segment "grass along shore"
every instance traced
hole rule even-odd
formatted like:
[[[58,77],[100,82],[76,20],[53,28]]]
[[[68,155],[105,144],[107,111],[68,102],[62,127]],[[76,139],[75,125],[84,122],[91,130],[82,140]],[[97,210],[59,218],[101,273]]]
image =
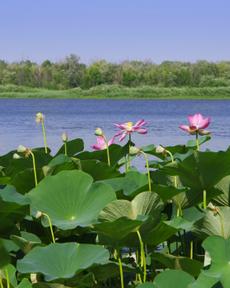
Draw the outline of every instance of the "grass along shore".
[[[103,85],[97,86],[87,89],[76,88],[65,90],[50,90],[42,88],[34,88],[22,86],[10,85],[0,85],[0,98],[47,98],[72,99],[76,98],[91,99],[230,99],[230,87],[180,87],[182,88],[174,87],[167,88],[163,87],[149,86],[131,87],[127,87],[116,85]]]

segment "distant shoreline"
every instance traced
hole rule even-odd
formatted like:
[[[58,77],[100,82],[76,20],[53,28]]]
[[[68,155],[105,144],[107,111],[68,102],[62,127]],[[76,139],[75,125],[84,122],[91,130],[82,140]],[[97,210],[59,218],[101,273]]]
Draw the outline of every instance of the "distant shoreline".
[[[230,99],[230,87],[166,87],[148,86],[130,87],[126,87],[118,85],[101,85],[86,89],[77,88],[65,90],[50,90],[42,88],[34,88],[22,86],[10,85],[0,85],[0,98],[21,98],[26,99],[30,98],[39,99],[156,99],[154,100],[161,99],[205,99],[207,100]]]

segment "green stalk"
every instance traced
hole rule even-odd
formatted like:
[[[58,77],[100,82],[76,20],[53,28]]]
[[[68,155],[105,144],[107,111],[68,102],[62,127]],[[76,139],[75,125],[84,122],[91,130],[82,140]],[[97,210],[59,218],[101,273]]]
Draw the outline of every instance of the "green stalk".
[[[103,134],[104,141],[105,139],[106,146],[107,156],[107,160],[108,166],[111,166],[110,155],[109,150],[109,146],[106,138]]]
[[[36,167],[36,162],[34,154],[31,150],[30,153],[32,157],[33,167],[34,172],[34,176],[35,188],[38,184],[37,176]]]
[[[0,274],[0,288],[4,288],[2,278]]]
[[[146,281],[147,272],[146,265],[146,259],[145,255],[144,244],[142,240],[141,234],[140,233],[138,229],[137,233],[140,245],[140,249],[141,255],[140,254],[141,260],[141,266],[143,269],[143,283],[147,282]]]
[[[51,234],[53,244],[54,242],[55,244],[55,239],[53,230],[52,225],[51,219],[50,218],[48,214],[42,212],[42,216],[43,214],[46,218],[47,216],[48,221]]]
[[[199,138],[198,131],[196,131],[196,141],[197,151],[201,150],[200,149],[199,140],[198,136]]]
[[[175,161],[173,155],[169,150],[165,150],[166,152],[167,153],[168,153],[171,159],[171,162],[174,163]],[[177,182],[177,176],[174,176],[174,185],[176,189],[178,185]]]
[[[130,163],[130,155],[128,152],[127,159],[127,171],[125,172],[128,172],[130,168],[131,164]],[[129,132],[129,141],[128,139],[129,147],[128,148],[130,152],[131,142],[131,135]]]
[[[146,162],[146,166],[148,178],[149,191],[151,192],[152,189],[151,184],[151,177],[150,173],[149,164],[148,158],[145,152],[141,151],[139,152],[142,153],[144,157]]]
[[[65,141],[64,144],[64,150],[65,156],[68,156],[67,151],[67,141]]]
[[[191,241],[190,244],[190,259],[193,259],[193,241]]]
[[[9,270],[5,269],[6,280],[7,284],[7,288],[10,288],[10,284],[8,271]]]
[[[206,200],[207,195],[206,190],[203,190],[203,208],[206,209],[207,207],[207,198]]]
[[[42,130],[44,143],[45,151],[46,155],[48,152],[47,143],[46,132],[44,122],[44,120],[41,121],[42,126]]]
[[[117,261],[118,259],[119,266],[120,278],[121,284],[121,288],[122,288],[126,287],[124,285],[124,278],[123,271],[122,262],[120,257],[117,251],[118,250],[115,250],[114,257]]]

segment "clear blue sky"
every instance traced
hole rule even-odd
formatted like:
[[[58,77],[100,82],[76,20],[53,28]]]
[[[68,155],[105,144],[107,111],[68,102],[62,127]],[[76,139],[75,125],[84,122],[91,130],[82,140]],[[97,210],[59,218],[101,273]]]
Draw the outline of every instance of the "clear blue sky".
[[[195,61],[199,59],[218,61],[223,59],[230,60],[230,0],[1,0],[0,5],[0,58],[10,61],[28,59],[40,62],[48,58],[54,61],[62,59],[71,53],[79,55],[83,61],[88,63],[101,58],[117,62],[127,59],[151,60],[158,63],[165,60]]]

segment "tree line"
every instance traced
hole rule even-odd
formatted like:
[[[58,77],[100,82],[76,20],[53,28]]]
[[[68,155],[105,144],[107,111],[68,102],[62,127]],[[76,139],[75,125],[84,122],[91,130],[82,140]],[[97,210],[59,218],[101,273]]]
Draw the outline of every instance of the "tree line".
[[[55,62],[47,60],[40,64],[28,60],[9,63],[0,59],[0,85],[6,85],[10,84],[52,89],[66,89],[78,87],[86,89],[103,84],[109,85],[114,84],[130,87],[136,87],[146,85],[162,87],[181,87],[185,86],[196,87],[221,87],[230,86],[230,61],[213,62],[203,61],[198,61],[194,63],[173,61],[165,61],[160,64],[156,64],[151,61],[124,61],[120,63],[112,63],[104,60],[96,61],[89,65],[83,64],[78,56],[72,54],[61,61]]]

